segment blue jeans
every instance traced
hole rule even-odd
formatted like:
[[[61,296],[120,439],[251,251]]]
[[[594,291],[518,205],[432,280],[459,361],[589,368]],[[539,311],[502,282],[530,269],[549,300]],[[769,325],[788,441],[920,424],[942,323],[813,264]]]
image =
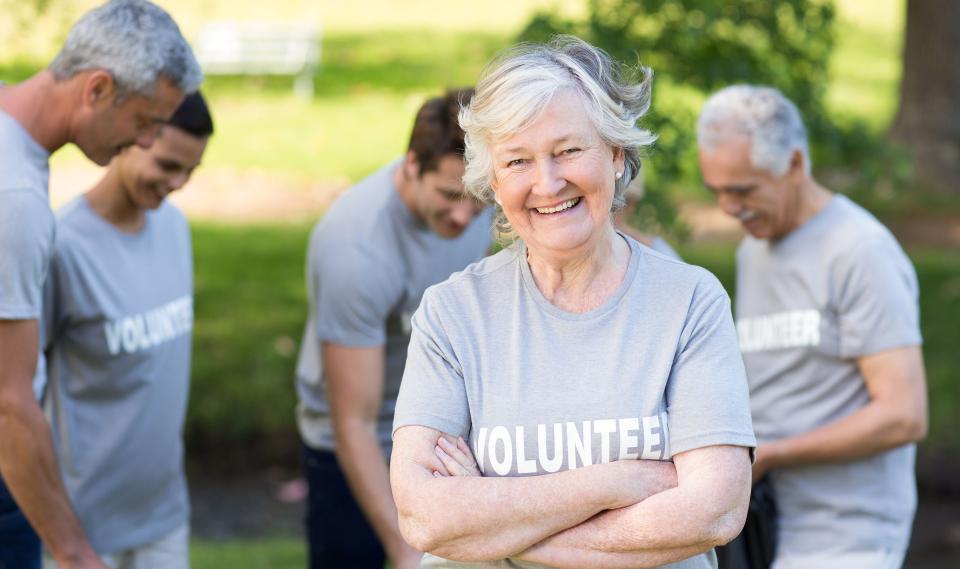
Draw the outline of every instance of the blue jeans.
[[[313,449],[303,446],[304,469],[309,489],[306,523],[310,564],[310,569],[384,569],[385,555],[382,546],[352,495],[333,452]]]
[[[41,545],[38,537],[20,510],[6,486],[1,476],[0,479],[0,569],[41,569]]]

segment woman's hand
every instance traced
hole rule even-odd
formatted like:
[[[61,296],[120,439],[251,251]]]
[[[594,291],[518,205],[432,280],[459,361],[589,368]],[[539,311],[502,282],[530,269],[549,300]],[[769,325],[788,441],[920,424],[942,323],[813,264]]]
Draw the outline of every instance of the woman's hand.
[[[444,468],[435,470],[433,474],[438,477],[460,476],[465,477],[473,476],[478,477],[482,475],[469,447],[461,437],[454,439],[446,435],[441,435],[434,450]]]

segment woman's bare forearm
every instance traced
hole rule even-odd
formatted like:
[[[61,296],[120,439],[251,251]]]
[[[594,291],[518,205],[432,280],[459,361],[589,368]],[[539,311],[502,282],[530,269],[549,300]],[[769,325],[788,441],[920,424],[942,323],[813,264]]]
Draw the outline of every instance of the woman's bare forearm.
[[[749,495],[749,462],[746,449],[734,447],[710,447],[691,452],[677,462],[679,485],[631,506],[602,513],[579,525],[554,535],[521,554],[520,558],[552,566],[568,567],[652,567],[680,560],[708,550],[733,538],[742,527]]]
[[[625,461],[540,476],[496,478],[440,476],[433,473],[444,468],[433,450],[440,433],[420,427],[407,427],[397,432],[391,470],[392,482],[404,537],[417,548],[445,558],[466,561],[499,559],[515,555],[550,536],[588,520],[599,512],[632,504],[675,484],[673,465]],[[419,431],[404,433],[408,428]]]

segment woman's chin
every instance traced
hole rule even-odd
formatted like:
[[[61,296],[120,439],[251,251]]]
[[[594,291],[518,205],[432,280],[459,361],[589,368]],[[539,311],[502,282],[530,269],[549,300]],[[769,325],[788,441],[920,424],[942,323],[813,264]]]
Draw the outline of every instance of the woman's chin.
[[[528,240],[524,240],[528,249],[536,255],[562,256],[568,254],[578,253],[591,243],[596,228],[570,227],[568,228],[556,228],[549,231],[542,232],[538,235],[533,236]]]

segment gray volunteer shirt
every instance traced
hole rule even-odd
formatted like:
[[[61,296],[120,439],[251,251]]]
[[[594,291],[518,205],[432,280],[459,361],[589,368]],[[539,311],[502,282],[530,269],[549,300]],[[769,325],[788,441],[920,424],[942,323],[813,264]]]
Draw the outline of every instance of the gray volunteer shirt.
[[[655,236],[652,241],[650,247],[651,249],[676,260],[682,260],[679,254],[662,238],[658,236]]]
[[[53,249],[55,234],[54,217],[48,203],[49,155],[13,117],[0,110],[0,320],[31,320],[40,318],[44,283]],[[34,381],[34,388],[39,397],[44,381],[41,358]]]
[[[350,189],[334,203],[312,232],[307,257],[307,279],[309,314],[301,346],[297,368],[298,426],[304,442],[312,448],[334,450],[334,439],[320,356],[320,343],[325,342],[354,347],[385,346],[383,403],[380,409],[378,432],[385,453],[389,455],[394,407],[405,363],[410,331],[410,318],[427,287],[444,280],[452,273],[483,257],[489,247],[492,221],[489,208],[473,220],[464,233],[455,239],[444,239],[437,235],[415,216],[400,198],[391,178],[401,161],[395,161],[379,170]]]
[[[94,550],[104,553],[140,546],[160,538],[188,522],[189,508],[183,468],[182,430],[188,394],[193,316],[193,271],[189,228],[183,215],[166,201],[156,211],[148,212],[145,227],[136,234],[124,233],[97,215],[82,195],[58,211],[58,240],[47,288],[45,325],[48,335],[48,387],[44,405],[53,431],[66,489]]]
[[[862,208],[838,194],[818,214],[776,244],[747,237],[737,253],[737,329],[749,379],[754,426],[760,443],[805,433],[850,414],[868,403],[869,396],[855,359],[889,349],[920,344],[917,279],[911,263],[890,232]],[[914,472],[915,445],[907,445],[869,458],[845,463],[779,469],[771,473],[781,518],[779,551],[784,554],[825,554],[863,550],[906,549],[916,503]]]
[[[522,242],[474,265],[427,291],[413,321],[413,333],[394,426],[421,425],[465,437],[485,477],[541,475],[610,461],[631,459],[668,460],[677,453],[713,445],[754,446],[746,383],[727,296],[716,279],[705,270],[667,258],[630,239],[631,258],[622,284],[605,305],[583,314],[564,312],[545,299],[533,281]],[[424,567],[533,567],[514,559],[474,565],[452,562],[427,555]],[[712,551],[669,566],[677,568],[716,567]]]

